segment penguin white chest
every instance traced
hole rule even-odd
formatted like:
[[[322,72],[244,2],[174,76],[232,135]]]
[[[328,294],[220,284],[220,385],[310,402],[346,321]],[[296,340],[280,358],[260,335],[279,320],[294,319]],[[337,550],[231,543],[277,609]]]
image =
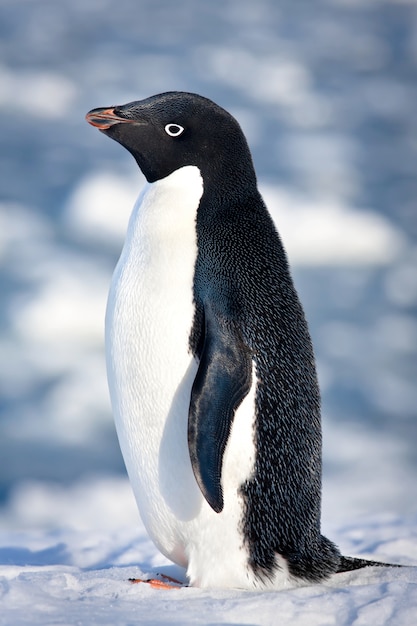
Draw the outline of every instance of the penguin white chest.
[[[187,445],[187,422],[190,393],[197,366],[188,346],[194,313],[193,294],[193,278],[197,252],[196,229],[197,210],[203,191],[203,183],[199,168],[187,165],[155,183],[146,185],[135,206],[130,220],[124,248],[114,274],[109,295],[106,318],[106,351],[109,386],[115,421],[122,452],[143,520],[154,540],[165,553],[170,550],[170,542],[175,542],[173,537],[161,537],[161,528],[170,525],[165,518],[173,513],[178,518],[191,518],[201,502],[201,495],[194,481]],[[160,526],[155,538],[154,525]]]

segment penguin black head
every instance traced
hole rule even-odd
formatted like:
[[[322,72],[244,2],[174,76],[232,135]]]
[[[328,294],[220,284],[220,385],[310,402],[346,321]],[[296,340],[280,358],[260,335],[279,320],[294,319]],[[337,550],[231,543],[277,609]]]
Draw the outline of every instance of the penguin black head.
[[[92,109],[86,116],[88,122],[125,147],[133,156],[148,181],[153,182],[167,176],[181,167],[189,165],[197,166],[202,173],[205,182],[227,176],[238,179],[240,186],[244,180],[253,184],[255,177],[252,161],[247,142],[237,121],[226,111],[210,100],[196,94],[181,92],[168,92],[119,106]]]

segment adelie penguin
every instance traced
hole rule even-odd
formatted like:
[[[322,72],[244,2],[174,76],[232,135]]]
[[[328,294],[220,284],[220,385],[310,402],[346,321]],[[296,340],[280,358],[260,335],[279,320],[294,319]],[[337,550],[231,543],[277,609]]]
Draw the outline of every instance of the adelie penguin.
[[[94,109],[87,114],[87,121],[126,148],[133,156],[147,181],[130,218],[125,244],[111,283],[106,319],[106,348],[109,388],[120,445],[143,522],[154,543],[165,556],[187,569],[189,584],[202,587],[230,587],[250,589],[280,589],[294,584],[323,581],[334,573],[377,563],[342,556],[336,546],[321,534],[321,434],[320,401],[313,351],[303,310],[294,287],[281,240],[259,192],[251,155],[245,138],[235,118],[210,100],[191,93],[169,92],[120,106]]]

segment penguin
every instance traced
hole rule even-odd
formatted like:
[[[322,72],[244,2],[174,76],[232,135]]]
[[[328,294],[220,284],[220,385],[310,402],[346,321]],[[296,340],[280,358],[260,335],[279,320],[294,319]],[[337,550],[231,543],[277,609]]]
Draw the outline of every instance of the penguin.
[[[288,260],[279,234],[258,190],[255,170],[247,141],[235,117],[207,98],[187,92],[167,92],[123,105],[94,109],[85,116],[88,122],[130,151],[147,181],[134,206],[122,251],[112,279],[107,305],[105,339],[109,391],[120,446],[143,523],[156,546],[168,559],[185,568],[189,584],[196,587],[271,590],[324,581],[336,573],[378,563],[342,556],[335,544],[321,534],[321,475],[322,445],[320,395],[311,339],[303,309],[292,280]]]

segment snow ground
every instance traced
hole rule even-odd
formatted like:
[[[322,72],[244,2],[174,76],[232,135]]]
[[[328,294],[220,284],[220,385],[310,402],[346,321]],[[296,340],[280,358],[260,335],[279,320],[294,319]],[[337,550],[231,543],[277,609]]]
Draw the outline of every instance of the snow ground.
[[[0,531],[0,624],[6,626],[87,626],[95,624],[110,626],[184,624],[228,625],[287,626],[414,626],[417,615],[417,567],[370,569],[338,575],[324,584],[268,593],[245,592],[237,590],[203,590],[192,588],[173,590],[154,590],[145,585],[133,585],[127,581],[131,577],[147,577],[162,572],[181,579],[185,572],[164,559],[149,540],[139,520],[127,480],[100,478],[67,490],[33,483],[16,496],[8,510],[9,519],[3,515]],[[384,517],[379,516],[326,527],[325,532],[338,543],[344,553],[412,565],[417,564],[417,543],[416,518]],[[14,530],[10,530],[10,519],[14,520]]]

